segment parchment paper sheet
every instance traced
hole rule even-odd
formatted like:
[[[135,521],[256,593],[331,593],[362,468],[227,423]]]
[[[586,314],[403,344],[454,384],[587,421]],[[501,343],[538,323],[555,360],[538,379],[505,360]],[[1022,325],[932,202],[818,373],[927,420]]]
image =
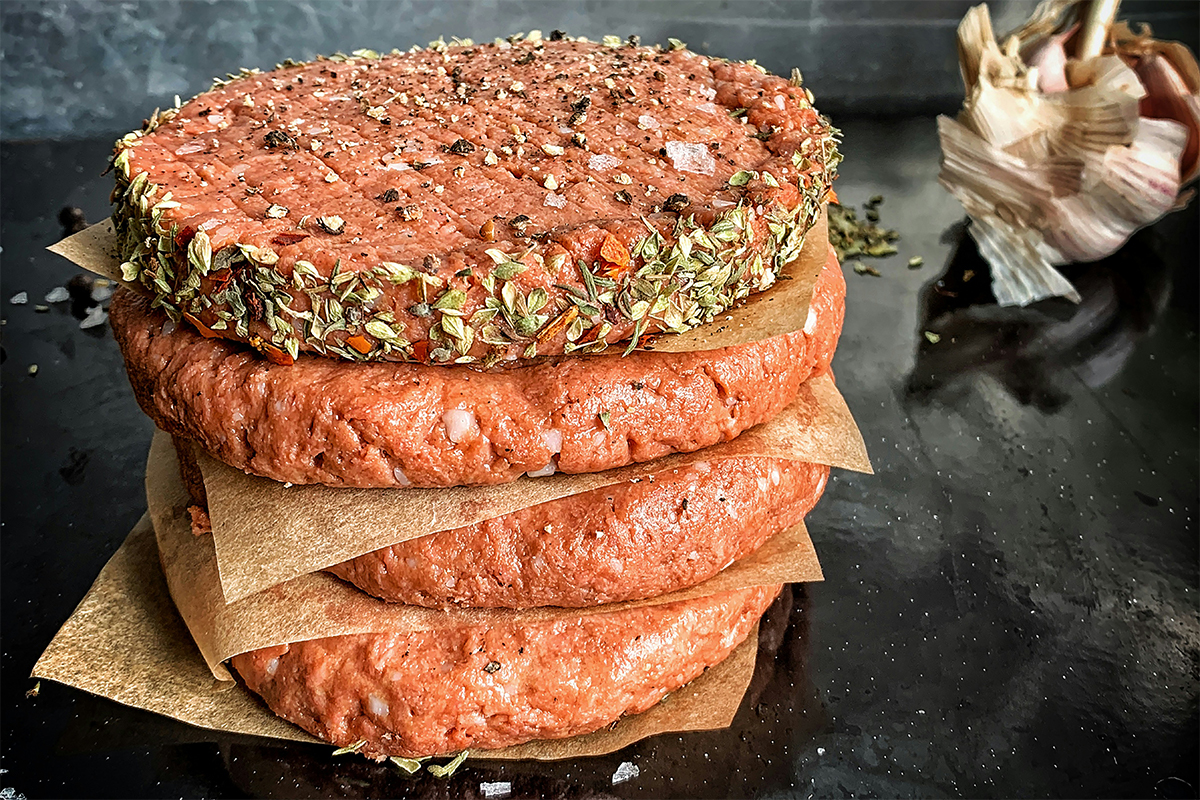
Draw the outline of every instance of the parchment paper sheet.
[[[303,742],[320,741],[278,717],[238,682],[216,680],[197,650],[183,622],[173,608],[159,562],[153,527],[147,514],[138,523],[35,665],[32,677],[56,681],[127,705],[157,713],[201,728]],[[624,718],[614,728],[571,739],[532,742],[501,750],[473,752],[471,758],[550,760],[606,754],[646,737],[662,733],[723,728],[731,723],[753,673],[757,648],[756,630],[725,660],[670,696],[670,700],[641,714]]]
[[[813,288],[828,256],[827,216],[825,210],[807,234],[801,252],[781,273],[781,278],[767,291],[753,295],[711,322],[681,334],[672,334],[649,337],[646,349],[669,352],[685,352],[711,350],[758,341],[800,329],[805,325]],[[121,283],[139,292],[146,291],[139,285],[122,281],[112,221],[107,219],[46,248],[84,269]]]
[[[324,572],[307,574],[227,605],[219,587],[215,551],[210,537],[193,535],[186,508],[190,500],[179,476],[175,453],[169,436],[156,431],[147,464],[147,492],[149,512],[157,534],[163,568],[171,594],[200,651],[216,677],[227,680],[231,677],[222,662],[235,655],[268,646],[337,635],[394,631],[426,631],[464,625],[503,625],[545,622],[711,595],[723,591],[782,583],[824,580],[816,554],[803,524],[775,536],[754,553],[701,584],[656,598],[610,604],[589,609],[539,608],[521,610],[501,609],[434,609],[383,602]]]
[[[772,457],[829,465],[864,472],[871,471],[862,437],[831,377],[826,373],[806,383],[795,402],[774,419],[748,431],[732,441],[696,451],[598,473],[529,478],[503,485],[425,489],[371,489],[331,488],[318,485],[292,486],[241,472],[193,448],[203,473],[223,595],[231,603],[283,582],[399,542],[501,516],[545,502],[704,461],[743,456]]]

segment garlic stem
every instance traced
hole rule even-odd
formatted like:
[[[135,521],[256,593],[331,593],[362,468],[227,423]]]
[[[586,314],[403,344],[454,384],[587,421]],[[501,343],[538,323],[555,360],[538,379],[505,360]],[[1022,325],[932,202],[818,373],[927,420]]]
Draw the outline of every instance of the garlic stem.
[[[1107,38],[1109,29],[1116,15],[1121,0],[1092,0],[1089,4],[1086,12],[1076,48],[1075,58],[1080,61],[1087,61],[1099,55]]]

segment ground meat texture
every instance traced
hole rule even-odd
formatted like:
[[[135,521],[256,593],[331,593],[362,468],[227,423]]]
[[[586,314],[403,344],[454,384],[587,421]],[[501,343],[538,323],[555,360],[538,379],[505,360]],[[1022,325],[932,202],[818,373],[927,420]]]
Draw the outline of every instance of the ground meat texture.
[[[268,363],[243,346],[173,324],[144,298],[122,289],[114,295],[109,315],[139,404],[163,431],[191,440],[231,466],[283,482],[363,487],[442,486],[501,483],[553,469],[571,473],[593,472],[724,442],[777,414],[796,397],[803,382],[828,367],[841,331],[846,283],[832,254],[815,287],[807,329],[755,343],[708,352],[613,355],[551,359],[521,367],[481,372],[468,367],[382,363],[353,365],[310,356],[288,366]]]
[[[481,523],[400,543],[332,567],[328,570],[370,594],[390,601],[427,606],[524,607],[549,606],[583,607],[656,596],[695,585],[756,550],[773,535],[799,522],[818,500],[828,478],[829,466],[753,458],[705,462],[634,483],[620,484],[538,506]]]
[[[413,605],[518,608],[545,606],[584,607],[656,596],[695,585],[758,549],[768,538],[800,522],[821,497],[829,475],[829,466],[765,458],[737,458],[703,462],[545,503],[479,523],[402,542],[330,567],[328,571],[381,599]],[[193,500],[193,531],[200,535],[212,531],[203,500],[189,482]],[[181,447],[181,470],[194,471],[191,447]]]
[[[563,738],[595,731],[628,714],[644,711],[724,658],[742,641],[779,592],[779,585],[739,590],[692,600],[525,625],[473,626],[418,633],[347,635],[266,648],[232,658],[232,667],[275,713],[339,747],[363,741],[362,753],[375,759],[390,756],[420,757],[471,749],[493,749],[537,739]]]
[[[756,68],[681,50],[607,46],[564,39],[499,46],[454,46],[397,55],[319,61],[240,76],[162,115],[117,143],[114,217],[126,275],[206,334],[248,341],[278,361],[306,351],[353,360],[493,363],[534,353],[550,355],[629,340],[635,333],[685,329],[712,318],[738,298],[769,287],[819,213],[839,161],[834,132],[799,85]]]

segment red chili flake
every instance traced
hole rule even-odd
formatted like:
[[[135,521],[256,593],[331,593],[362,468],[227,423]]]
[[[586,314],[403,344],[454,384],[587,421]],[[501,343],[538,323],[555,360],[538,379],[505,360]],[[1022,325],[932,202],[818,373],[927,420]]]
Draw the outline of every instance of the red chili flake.
[[[363,335],[355,335],[347,338],[346,343],[355,350],[362,354],[366,355],[371,351],[372,347],[371,343]]]
[[[266,356],[268,360],[275,364],[286,366],[292,365],[294,361],[293,357],[288,353],[275,346],[266,343],[262,343],[261,350]]]
[[[630,253],[623,243],[618,238],[611,234],[606,234],[600,249],[600,258],[604,263],[608,277],[614,277],[623,273],[630,267]]]
[[[229,284],[234,274],[230,268],[223,268],[210,273],[209,277],[213,284],[212,292],[217,293],[223,291]]]
[[[175,242],[176,246],[182,248],[187,246],[194,237],[197,229],[189,225],[185,225],[177,233],[175,237]]]
[[[572,322],[578,317],[578,307],[573,305],[543,328],[535,338],[540,343],[548,342],[567,329]]]
[[[413,346],[413,357],[415,360],[424,362],[428,360],[430,351],[430,342],[427,340],[417,342]]]
[[[828,194],[828,201],[834,204],[840,205],[836,192],[830,187]]]
[[[220,338],[220,335],[209,328],[202,323],[194,316],[186,312],[182,312],[182,316],[190,323],[206,338]]]
[[[285,232],[276,234],[272,239],[272,243],[278,246],[288,246],[299,242],[309,237],[309,233],[299,233]]]

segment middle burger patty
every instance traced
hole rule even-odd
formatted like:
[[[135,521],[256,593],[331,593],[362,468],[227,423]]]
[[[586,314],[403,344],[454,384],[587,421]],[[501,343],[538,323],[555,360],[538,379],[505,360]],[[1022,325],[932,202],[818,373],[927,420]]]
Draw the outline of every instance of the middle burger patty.
[[[430,607],[526,608],[540,606],[582,607],[651,597],[695,585],[758,549],[770,537],[798,523],[820,498],[829,474],[829,466],[767,458],[744,457],[707,461],[544,503],[485,521],[395,544],[330,567],[330,572],[383,600]],[[186,446],[180,459],[193,499],[203,502]]]

